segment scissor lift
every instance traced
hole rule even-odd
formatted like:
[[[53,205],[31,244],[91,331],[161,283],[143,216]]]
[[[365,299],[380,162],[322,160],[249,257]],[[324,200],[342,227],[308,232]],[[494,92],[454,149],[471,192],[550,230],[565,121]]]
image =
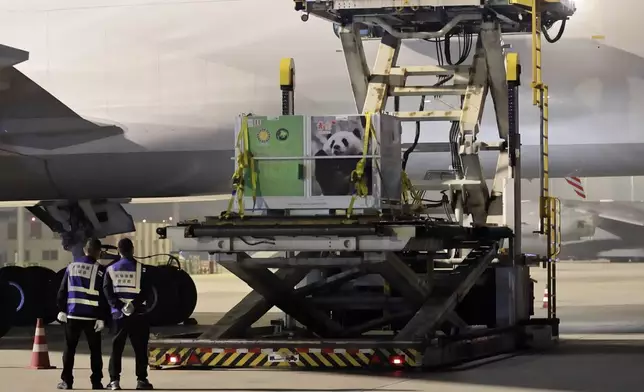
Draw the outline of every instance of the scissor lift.
[[[524,264],[519,245],[520,209],[519,137],[517,115],[520,70],[517,54],[503,53],[502,34],[532,31],[529,14],[531,8],[519,1],[380,0],[328,1],[294,1],[297,10],[333,21],[343,46],[358,113],[385,112],[388,97],[427,96],[460,96],[461,108],[443,110],[400,111],[397,103],[393,115],[406,122],[447,122],[457,129],[456,153],[460,163],[449,179],[411,179],[413,199],[401,212],[383,211],[378,215],[299,216],[277,211],[261,216],[207,218],[201,222],[187,222],[158,231],[162,238],[171,239],[178,250],[217,252],[222,265],[251,286],[254,290],[198,339],[163,339],[150,342],[152,367],[181,366],[230,367],[278,366],[293,367],[351,367],[386,366],[418,367],[448,364],[514,350],[523,345],[535,344],[540,333],[550,339],[551,329],[529,326],[533,299],[528,269]],[[458,30],[478,35],[471,66],[401,66],[397,64],[402,39],[439,38]],[[446,222],[430,218],[419,204],[419,193],[428,190],[447,190],[458,222]],[[492,95],[498,127],[498,140],[487,142],[478,141],[479,126],[487,94]],[[294,64],[289,60],[280,63],[283,113],[293,113]],[[250,327],[275,305],[299,322],[296,328],[285,328],[279,321],[267,329]],[[477,154],[485,149],[499,151],[496,174],[489,190]],[[543,1],[542,18],[546,24],[569,17],[574,10],[561,2]],[[370,39],[381,38],[376,63],[369,72],[360,31],[366,28]],[[451,78],[453,85],[411,86],[406,82],[414,76]],[[440,250],[459,249],[460,259],[444,264],[437,258]],[[256,251],[275,251],[275,257],[260,259],[249,256]],[[463,225],[465,215],[471,216],[472,227]],[[417,145],[420,151],[437,146]],[[509,243],[509,253],[500,250]],[[372,285],[360,283],[370,279]]]

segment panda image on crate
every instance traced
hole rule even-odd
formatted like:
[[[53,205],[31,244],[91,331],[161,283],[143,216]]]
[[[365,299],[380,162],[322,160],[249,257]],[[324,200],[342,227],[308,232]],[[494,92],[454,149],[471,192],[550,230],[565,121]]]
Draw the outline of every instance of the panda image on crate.
[[[344,119],[325,117],[311,117],[311,140],[312,154],[315,158],[314,163],[312,196],[345,196],[354,194],[355,188],[351,180],[351,174],[355,169],[363,154],[364,142],[364,117],[355,116]],[[372,159],[367,159],[365,165],[364,176],[368,189],[368,193],[372,195]],[[332,158],[323,158],[319,157],[334,157]]]

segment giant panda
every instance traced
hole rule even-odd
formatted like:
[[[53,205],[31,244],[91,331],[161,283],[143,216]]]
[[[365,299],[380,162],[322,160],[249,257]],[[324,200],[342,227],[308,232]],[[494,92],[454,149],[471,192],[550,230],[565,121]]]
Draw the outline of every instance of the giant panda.
[[[322,195],[329,196],[342,196],[353,195],[354,187],[351,181],[351,173],[355,168],[361,158],[338,158],[336,159],[319,159],[315,161],[315,177],[321,189]],[[363,155],[363,142],[360,130],[356,128],[352,132],[344,131],[338,131],[329,135],[322,147],[314,156],[332,156],[337,157]],[[372,191],[372,163],[370,158],[366,160],[364,177],[366,180],[370,195]]]

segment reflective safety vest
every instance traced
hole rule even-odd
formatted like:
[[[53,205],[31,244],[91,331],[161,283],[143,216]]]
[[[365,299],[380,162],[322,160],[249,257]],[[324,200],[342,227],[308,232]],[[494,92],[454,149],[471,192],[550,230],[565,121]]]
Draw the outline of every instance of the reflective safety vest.
[[[67,317],[71,319],[94,320],[101,318],[99,303],[100,293],[102,289],[103,273],[100,265],[91,258],[85,256],[78,259],[67,267],[68,290],[67,301]]]
[[[116,297],[122,302],[123,306],[128,303],[134,300],[141,290],[141,279],[143,271],[143,267],[141,263],[123,258],[108,267],[107,271],[110,277]],[[118,317],[122,315],[121,308],[110,307],[112,314]]]

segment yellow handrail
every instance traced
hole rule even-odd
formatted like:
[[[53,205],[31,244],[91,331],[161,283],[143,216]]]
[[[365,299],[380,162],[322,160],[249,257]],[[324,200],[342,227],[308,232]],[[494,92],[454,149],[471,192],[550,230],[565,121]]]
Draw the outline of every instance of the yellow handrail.
[[[548,244],[549,249],[548,256],[551,258],[555,258],[560,254],[562,246],[561,245],[561,199],[554,197],[548,197],[548,203],[549,217],[547,226],[549,243]]]
[[[531,5],[532,29],[532,52],[533,78],[532,82],[533,94],[533,105],[538,106],[540,110],[541,132],[541,169],[542,187],[540,196],[540,224],[539,231],[543,234],[546,229],[546,225],[550,212],[548,201],[550,195],[549,190],[549,142],[548,137],[549,127],[548,86],[543,83],[542,76],[542,24],[540,6],[542,0],[532,0]]]
[[[531,13],[532,19],[532,52],[533,78],[532,82],[533,92],[533,105],[537,106],[540,102],[540,93],[543,87],[541,61],[542,39],[541,40],[542,33],[540,7],[539,8],[540,0],[533,0],[532,3]]]

